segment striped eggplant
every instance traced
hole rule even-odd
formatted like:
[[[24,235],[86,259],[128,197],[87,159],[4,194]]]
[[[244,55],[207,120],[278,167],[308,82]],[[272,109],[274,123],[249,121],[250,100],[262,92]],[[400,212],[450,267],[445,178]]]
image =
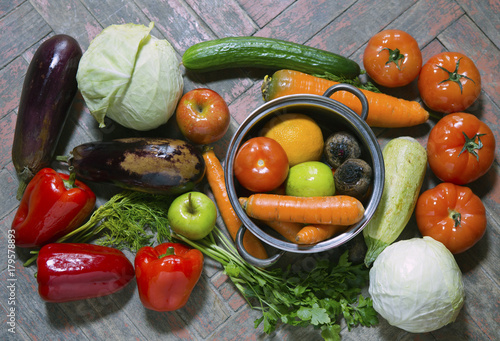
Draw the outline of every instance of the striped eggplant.
[[[110,183],[122,188],[157,194],[175,195],[191,190],[203,179],[205,172],[205,163],[200,151],[191,144],[183,140],[167,138],[126,138],[108,141],[84,143],[74,148],[68,160],[68,164],[74,167],[77,177],[88,181]]]

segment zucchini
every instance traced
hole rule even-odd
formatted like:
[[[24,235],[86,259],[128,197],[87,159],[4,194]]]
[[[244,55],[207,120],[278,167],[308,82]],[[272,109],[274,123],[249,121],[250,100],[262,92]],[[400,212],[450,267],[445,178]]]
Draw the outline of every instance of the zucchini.
[[[414,210],[425,174],[427,162],[427,154],[425,149],[418,141],[411,137],[399,137],[391,140],[384,148],[383,152],[385,171],[385,183],[381,201],[372,218],[363,230],[364,239],[367,246],[367,252],[364,260],[366,267],[370,266],[384,249],[396,240],[407,224]]]
[[[334,53],[300,44],[271,38],[255,37],[227,37],[198,43],[188,48],[183,55],[182,62],[186,69],[197,71],[212,71],[230,68],[247,67],[256,67],[270,69],[290,69],[311,74],[324,75],[328,73],[347,78],[356,78],[360,73],[360,66],[354,61]]]

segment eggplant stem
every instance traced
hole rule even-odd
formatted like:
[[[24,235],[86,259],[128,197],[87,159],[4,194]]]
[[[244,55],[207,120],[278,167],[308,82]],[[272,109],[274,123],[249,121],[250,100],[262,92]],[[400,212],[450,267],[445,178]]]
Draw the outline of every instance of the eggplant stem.
[[[59,155],[61,156],[56,156],[55,160],[63,162],[68,163],[70,158],[71,158],[71,156],[65,155]]]
[[[27,186],[31,180],[34,176],[33,172],[27,167],[25,167],[22,172],[18,173],[19,181],[18,190],[16,196],[17,200],[21,200]]]

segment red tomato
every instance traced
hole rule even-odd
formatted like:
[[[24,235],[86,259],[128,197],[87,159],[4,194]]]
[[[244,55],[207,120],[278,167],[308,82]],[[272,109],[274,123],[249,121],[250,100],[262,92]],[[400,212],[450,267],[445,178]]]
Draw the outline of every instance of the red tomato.
[[[368,75],[377,83],[383,86],[390,87],[397,87],[406,85],[413,81],[418,75],[422,66],[422,56],[417,41],[409,34],[400,30],[386,30],[378,33],[371,38],[368,43],[363,55],[363,59],[364,67]]]
[[[479,96],[481,91],[481,76],[473,61],[462,53],[454,52],[443,52],[432,57],[425,63],[421,70],[418,82],[418,88],[422,99],[429,108],[438,112],[449,113],[462,111],[472,105]]]
[[[486,230],[487,222],[485,212],[485,208],[479,197],[477,196],[467,187],[458,186],[450,183],[442,183],[437,186],[422,193],[419,198],[415,210],[415,214],[418,227],[423,236],[428,236],[442,243],[454,254],[464,252],[478,242],[483,236]]]
[[[477,179],[486,173],[492,165],[495,157],[495,138],[490,128],[483,122],[473,115],[465,113],[456,113],[444,116],[432,129],[429,135],[427,146],[428,160],[430,168],[437,177],[443,181],[461,185],[469,183]]]
[[[282,184],[288,175],[289,167],[288,159],[285,151],[281,145],[276,141],[270,138],[264,137],[255,137],[245,142],[240,148],[235,156],[234,169],[234,174],[241,185],[247,189],[254,192],[265,192],[273,190]]]

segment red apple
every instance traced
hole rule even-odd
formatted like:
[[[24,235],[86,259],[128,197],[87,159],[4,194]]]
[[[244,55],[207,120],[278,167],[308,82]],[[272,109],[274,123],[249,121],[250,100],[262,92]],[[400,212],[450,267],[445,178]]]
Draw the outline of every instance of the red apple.
[[[207,144],[215,142],[222,138],[228,129],[230,121],[230,115],[228,107],[224,99],[216,92],[210,89],[204,88],[197,88],[186,93],[180,100],[176,109],[176,120],[182,134],[190,141],[196,144]]]

